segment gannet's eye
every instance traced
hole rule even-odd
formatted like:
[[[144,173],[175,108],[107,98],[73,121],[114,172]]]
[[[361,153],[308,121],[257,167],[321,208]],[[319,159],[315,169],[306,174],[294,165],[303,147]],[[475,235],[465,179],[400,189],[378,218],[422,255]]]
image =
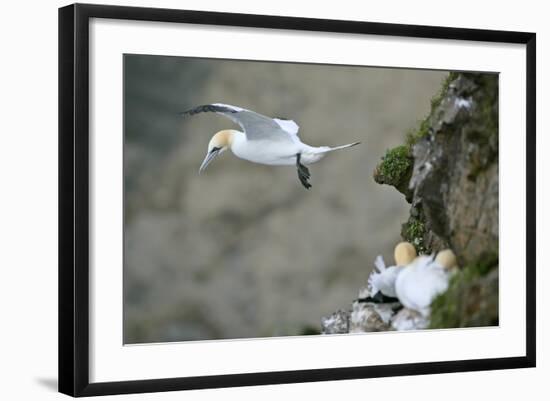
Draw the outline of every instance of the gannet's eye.
[[[211,153],[217,152],[222,149],[221,148],[221,147],[213,147],[210,152]]]

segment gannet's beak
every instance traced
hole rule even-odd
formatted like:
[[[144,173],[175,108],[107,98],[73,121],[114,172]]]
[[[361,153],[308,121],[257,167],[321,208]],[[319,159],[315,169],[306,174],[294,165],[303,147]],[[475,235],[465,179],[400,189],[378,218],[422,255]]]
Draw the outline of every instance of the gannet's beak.
[[[199,174],[203,172],[210,163],[219,153],[220,149],[218,148],[213,148],[206,156],[201,165],[199,169]]]

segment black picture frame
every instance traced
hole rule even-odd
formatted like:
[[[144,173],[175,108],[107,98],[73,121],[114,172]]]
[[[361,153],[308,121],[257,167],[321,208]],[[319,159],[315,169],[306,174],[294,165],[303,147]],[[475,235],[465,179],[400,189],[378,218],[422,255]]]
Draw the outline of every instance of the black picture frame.
[[[59,8],[59,391],[72,396],[83,396],[212,388],[351,379],[534,367],[536,363],[535,255],[536,241],[535,157],[536,83],[536,34],[532,33],[333,20],[164,9],[75,4]],[[89,20],[94,17],[111,19],[172,22],[225,26],[330,32],[523,44],[526,46],[526,121],[527,179],[526,205],[526,267],[526,355],[518,357],[339,368],[269,372],[93,383],[89,379],[89,179],[89,70]]]

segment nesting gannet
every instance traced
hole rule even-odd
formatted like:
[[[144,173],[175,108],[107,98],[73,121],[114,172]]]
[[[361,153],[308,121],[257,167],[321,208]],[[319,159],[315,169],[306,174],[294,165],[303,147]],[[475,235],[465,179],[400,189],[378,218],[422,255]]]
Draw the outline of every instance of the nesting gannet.
[[[395,266],[386,267],[383,257],[380,255],[376,258],[374,264],[378,272],[375,269],[370,275],[368,281],[370,291],[373,296],[379,291],[385,296],[394,298],[397,296],[395,290],[395,282],[397,277],[404,267],[412,262],[416,258],[417,254],[413,245],[407,242],[402,242],[397,244],[394,250]]]
[[[228,129],[217,132],[210,140],[206,156],[200,167],[199,172],[203,171],[214,158],[229,148],[235,156],[256,163],[270,165],[296,165],[300,182],[308,190],[311,186],[309,169],[305,166],[321,160],[329,152],[350,147],[359,144],[359,142],[333,147],[324,146],[314,147],[303,143],[298,136],[299,127],[294,121],[268,117],[240,107],[218,103],[202,105],[181,113],[185,115],[192,115],[204,112],[214,112],[228,118],[240,126],[244,132]]]
[[[395,289],[397,297],[403,306],[421,313],[425,317],[430,315],[430,306],[434,298],[447,290],[450,276],[454,273],[456,265],[456,258],[454,254],[451,250],[440,251],[434,261],[433,256],[422,255],[418,257],[401,271],[395,282]]]

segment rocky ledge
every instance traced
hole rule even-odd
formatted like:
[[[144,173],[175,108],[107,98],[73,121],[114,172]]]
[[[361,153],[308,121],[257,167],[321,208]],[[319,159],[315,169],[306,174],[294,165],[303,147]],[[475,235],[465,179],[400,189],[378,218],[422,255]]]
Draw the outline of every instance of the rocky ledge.
[[[448,247],[455,252],[461,269],[450,280],[448,290],[433,301],[429,318],[425,319],[394,303],[387,304],[363,301],[372,299],[367,289],[361,290],[358,299],[348,307],[322,319],[322,332],[326,334],[391,330],[485,326],[498,325],[498,246],[499,242],[498,107],[498,74],[450,73],[431,102],[431,111],[418,127],[407,134],[405,144],[387,151],[372,175],[377,183],[394,186],[411,206],[409,218],[401,227],[402,238],[413,244],[419,254],[429,254]]]

